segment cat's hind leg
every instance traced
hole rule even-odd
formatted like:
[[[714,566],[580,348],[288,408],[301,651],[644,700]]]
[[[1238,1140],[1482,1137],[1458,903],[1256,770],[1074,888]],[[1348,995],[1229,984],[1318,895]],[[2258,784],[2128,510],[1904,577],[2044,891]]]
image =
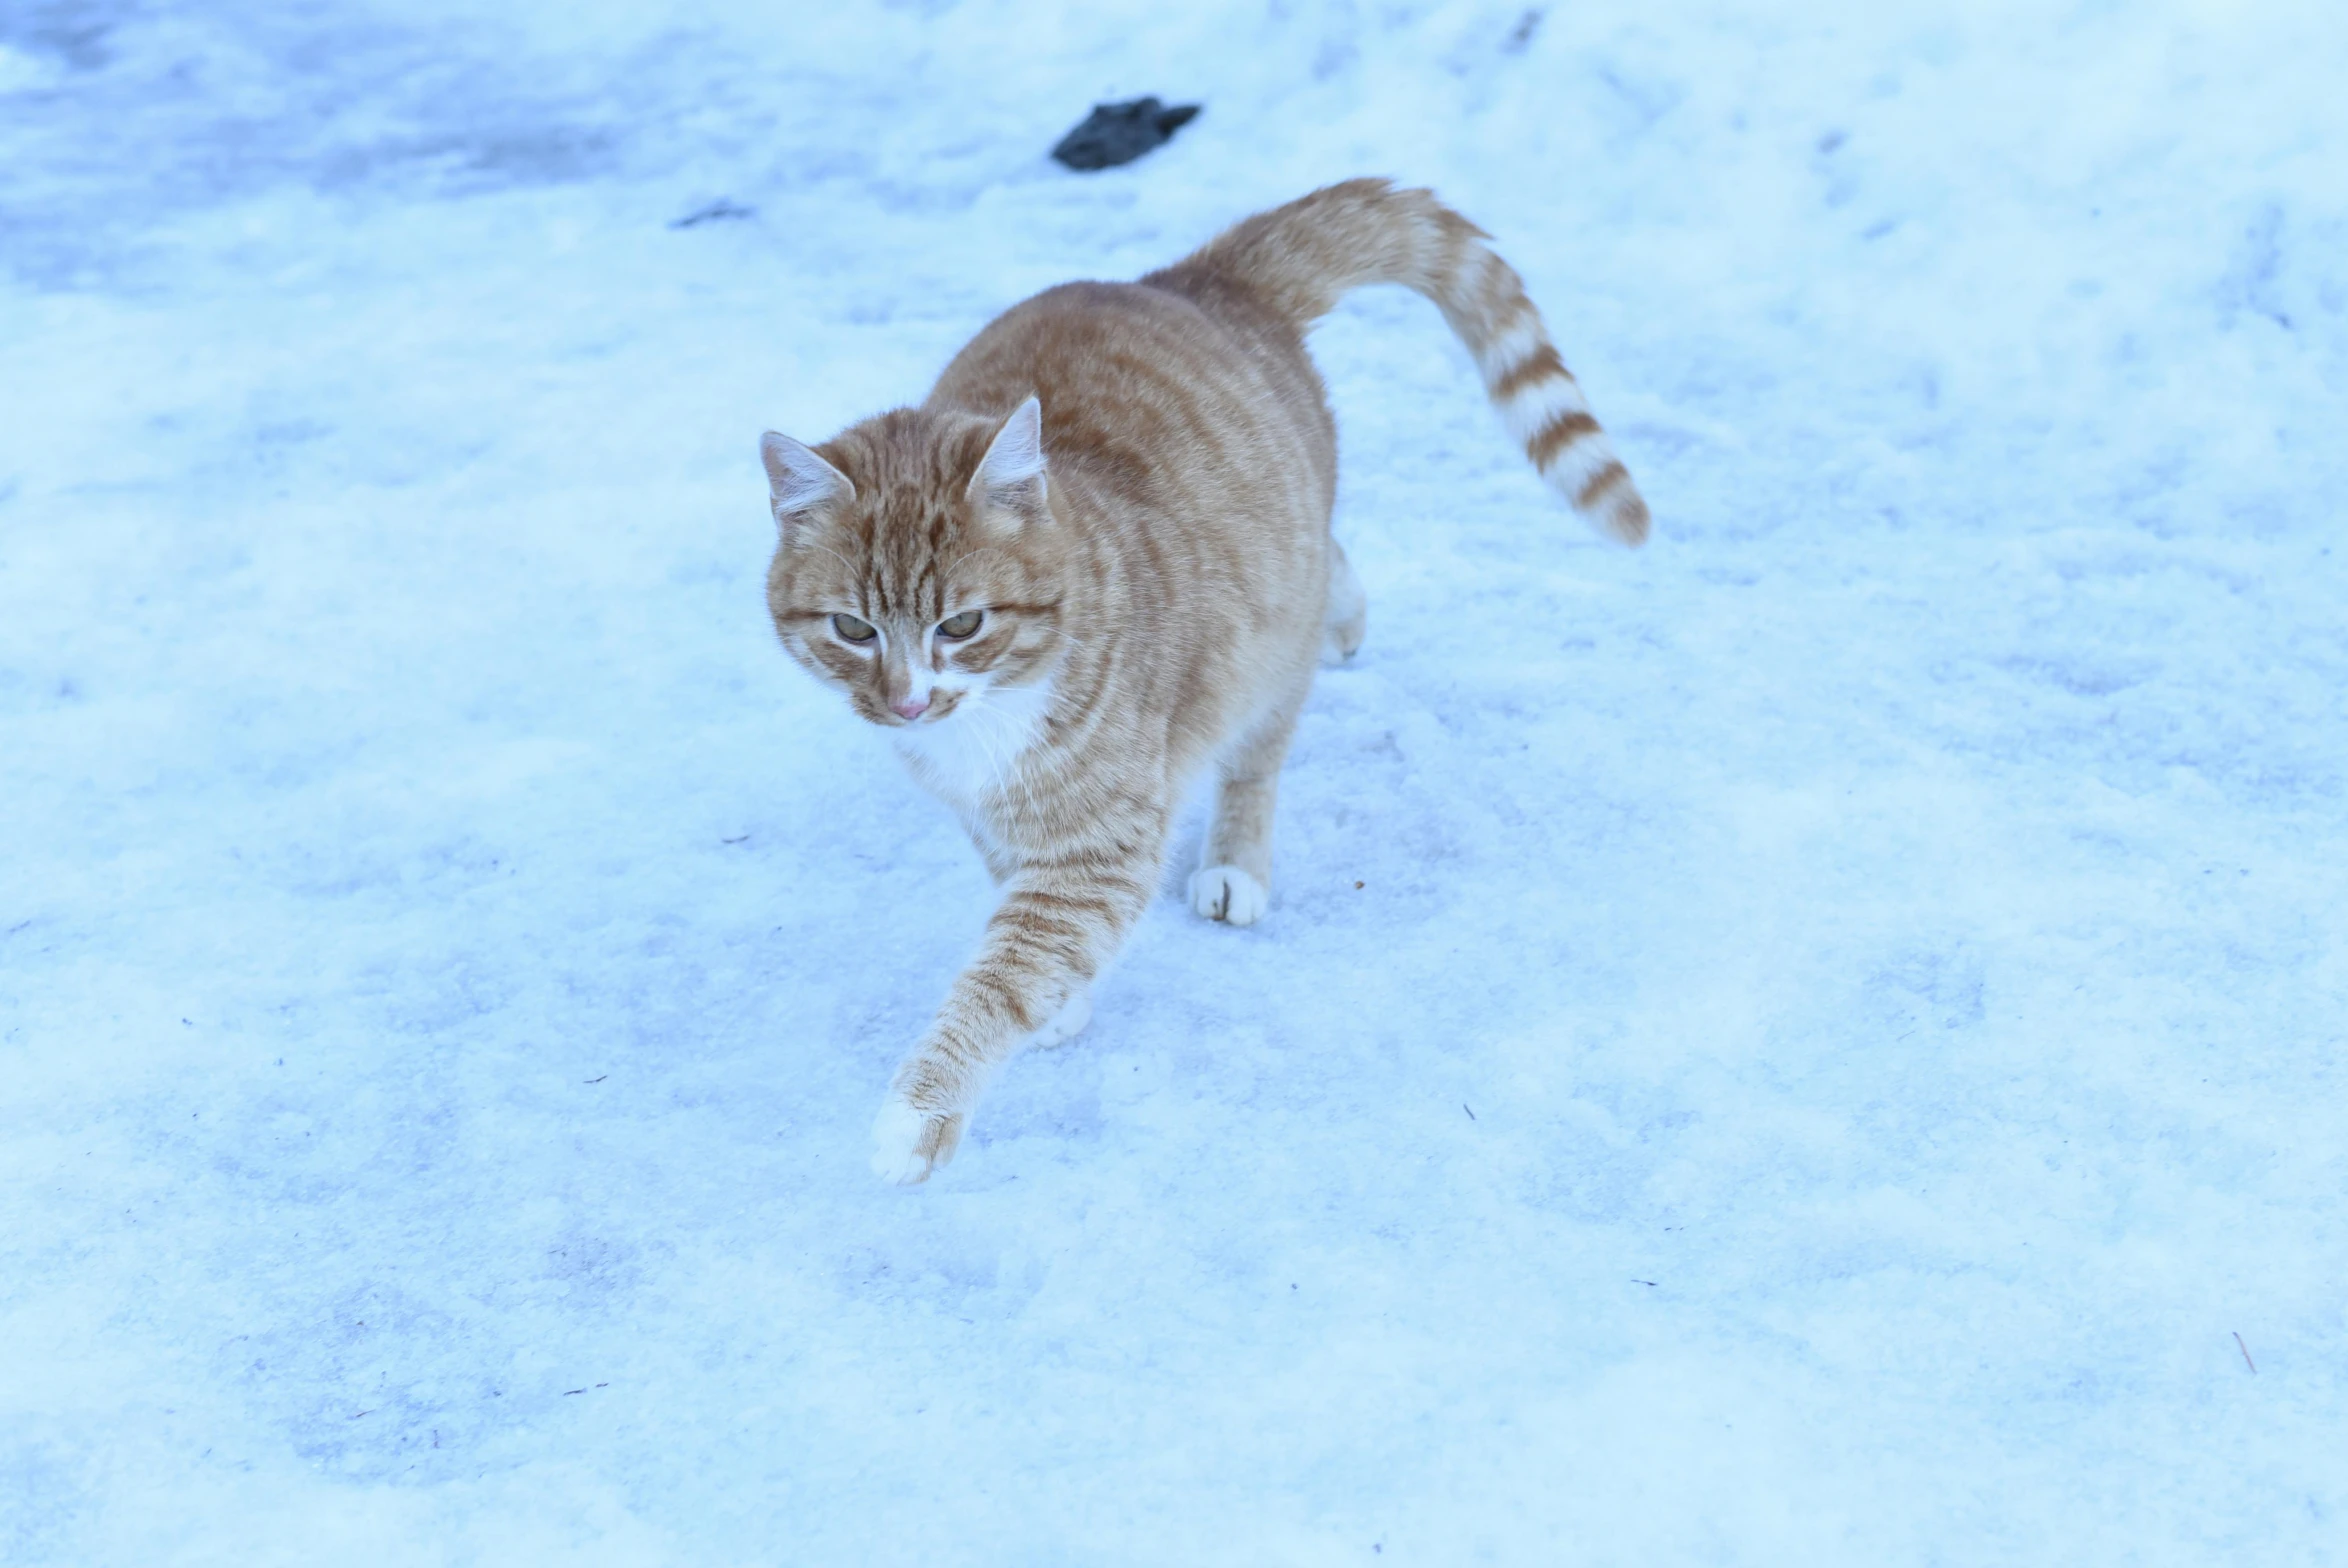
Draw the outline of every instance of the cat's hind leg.
[[[1201,867],[1191,878],[1189,890],[1193,910],[1202,917],[1240,926],[1253,924],[1268,908],[1271,879],[1271,842],[1278,778],[1305,695],[1302,690],[1257,724],[1222,760],[1214,814],[1202,855]]]
[[[1351,658],[1362,645],[1366,631],[1366,593],[1342,548],[1332,538],[1329,543],[1331,566],[1320,661],[1325,665],[1338,665]]]

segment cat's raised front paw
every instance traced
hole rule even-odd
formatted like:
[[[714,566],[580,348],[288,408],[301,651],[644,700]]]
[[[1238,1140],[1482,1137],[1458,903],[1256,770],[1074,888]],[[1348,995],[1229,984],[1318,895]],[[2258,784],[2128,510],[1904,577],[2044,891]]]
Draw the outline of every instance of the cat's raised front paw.
[[[874,1150],[871,1163],[875,1173],[885,1181],[898,1185],[914,1185],[926,1180],[933,1170],[950,1162],[961,1137],[966,1117],[961,1113],[927,1113],[892,1094],[884,1104],[873,1125]]]
[[[1238,926],[1252,925],[1266,911],[1269,900],[1268,890],[1247,872],[1235,866],[1217,866],[1199,870],[1191,879],[1190,892],[1193,909],[1200,916]]]

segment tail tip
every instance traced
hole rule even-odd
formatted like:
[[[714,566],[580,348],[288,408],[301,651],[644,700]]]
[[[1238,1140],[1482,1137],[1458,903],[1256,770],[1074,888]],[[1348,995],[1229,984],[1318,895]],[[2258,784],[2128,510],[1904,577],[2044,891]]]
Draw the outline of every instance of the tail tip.
[[[1651,516],[1647,504],[1625,466],[1615,456],[1592,421],[1588,436],[1574,448],[1579,462],[1553,460],[1543,475],[1563,496],[1574,511],[1602,535],[1633,549],[1644,543],[1651,529]]]
[[[1642,496],[1626,484],[1620,487],[1594,519],[1602,533],[1629,548],[1639,548],[1647,539],[1651,530],[1651,514]]]

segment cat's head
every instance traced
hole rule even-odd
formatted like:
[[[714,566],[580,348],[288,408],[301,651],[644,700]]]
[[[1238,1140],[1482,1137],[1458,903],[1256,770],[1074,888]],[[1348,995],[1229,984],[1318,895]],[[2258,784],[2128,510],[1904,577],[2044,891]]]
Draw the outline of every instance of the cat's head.
[[[966,715],[997,693],[1045,680],[1062,652],[1059,526],[1049,502],[1038,401],[1031,397],[1003,422],[962,413],[901,409],[867,420],[814,449],[771,431],[760,442],[780,537],[768,578],[768,607],[787,652],[817,678],[840,691],[860,718],[909,733]]]

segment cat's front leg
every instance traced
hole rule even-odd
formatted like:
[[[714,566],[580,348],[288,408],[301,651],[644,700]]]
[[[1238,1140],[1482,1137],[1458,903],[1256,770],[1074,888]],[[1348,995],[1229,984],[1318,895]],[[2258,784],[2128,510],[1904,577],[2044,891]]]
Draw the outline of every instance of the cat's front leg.
[[[951,1159],[989,1078],[1022,1042],[1064,1025],[1071,1034],[1089,1011],[1085,991],[1137,918],[1155,881],[1162,824],[1141,843],[1129,837],[1114,857],[1079,851],[1048,865],[1025,867],[1011,878],[1006,898],[991,920],[980,954],[962,974],[920,1046],[901,1064],[873,1128],[875,1173],[896,1184],[916,1184]]]

